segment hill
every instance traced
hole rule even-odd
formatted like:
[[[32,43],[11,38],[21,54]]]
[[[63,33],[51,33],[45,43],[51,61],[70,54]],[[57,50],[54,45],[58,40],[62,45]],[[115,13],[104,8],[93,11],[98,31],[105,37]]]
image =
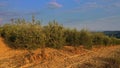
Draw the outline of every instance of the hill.
[[[120,38],[120,31],[106,31],[102,32],[109,36],[111,37],[112,36],[118,38]]]
[[[38,49],[34,51],[33,50],[31,55],[27,52],[29,51],[23,50],[14,50],[8,47],[7,46],[3,41],[4,41],[1,37],[0,40],[0,68],[120,68],[120,46],[111,46],[105,47],[93,48],[90,50],[84,49],[83,47],[79,47],[75,49],[74,47],[68,46],[64,46],[64,48],[59,50],[50,48],[46,48],[45,50],[46,56],[43,61],[43,59],[41,59],[41,49]]]

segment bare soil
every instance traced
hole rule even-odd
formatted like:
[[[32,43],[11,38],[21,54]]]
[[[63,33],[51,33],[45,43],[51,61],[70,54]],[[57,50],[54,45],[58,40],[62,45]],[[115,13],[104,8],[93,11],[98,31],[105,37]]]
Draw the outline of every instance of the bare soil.
[[[62,49],[59,50],[50,48],[45,48],[45,56],[43,59],[41,53],[41,49],[39,49],[35,50],[30,53],[26,50],[14,50],[8,47],[7,46],[4,42],[4,41],[1,37],[0,39],[0,68],[120,68],[120,47],[119,45],[115,46],[98,47],[95,48],[95,47],[90,50],[86,49],[85,50],[82,46],[80,47],[75,48],[70,46],[66,46]]]

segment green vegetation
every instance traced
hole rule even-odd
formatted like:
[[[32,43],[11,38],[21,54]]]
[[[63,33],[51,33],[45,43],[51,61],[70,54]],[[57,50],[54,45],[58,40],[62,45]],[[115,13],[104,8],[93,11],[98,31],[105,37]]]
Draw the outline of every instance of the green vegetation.
[[[40,23],[40,21],[36,21],[33,15],[32,20],[32,22],[28,22],[24,20],[26,19],[18,19],[16,20],[12,19],[11,21],[12,23],[2,25],[1,27],[0,25],[0,31],[1,37],[3,37],[4,38],[6,43],[7,43],[9,47],[17,49],[29,49],[27,50],[36,49],[42,47],[42,48],[45,47],[50,47],[59,49],[63,47],[65,45],[78,46],[82,45],[86,48],[90,48],[95,45],[106,45],[104,46],[111,45],[116,45],[120,44],[120,39],[118,39],[114,37],[109,37],[102,33],[95,32],[93,33],[88,31],[84,29],[83,29],[80,31],[79,31],[75,29],[67,29],[63,27],[64,26],[59,24],[55,21],[53,21],[48,24],[49,25],[42,26]]]
[[[94,33],[93,36],[93,41],[94,45],[111,45],[112,43],[112,38],[111,38],[107,36],[102,33]]]
[[[42,32],[42,27],[38,24],[34,23],[36,24],[30,23],[22,23],[23,22],[19,20],[17,23],[10,24],[6,24],[2,26],[1,36],[2,36],[9,45],[10,47],[15,48],[19,48],[17,49],[21,48],[20,49],[26,48],[24,49],[35,49],[42,46],[39,45],[43,45],[44,41],[43,42],[44,38],[43,31]],[[20,23],[18,23],[19,21]]]
[[[93,41],[92,34],[86,30],[81,30],[80,33],[80,40],[79,38],[80,44],[85,46],[85,48],[89,48],[88,49],[92,47],[93,42],[91,41]]]
[[[46,38],[46,42],[45,40],[46,44],[46,46],[59,49],[60,48],[62,48],[65,42],[64,31],[64,29],[62,25],[60,25],[55,21],[54,20],[52,24],[52,22],[48,24],[48,25],[43,27]]]

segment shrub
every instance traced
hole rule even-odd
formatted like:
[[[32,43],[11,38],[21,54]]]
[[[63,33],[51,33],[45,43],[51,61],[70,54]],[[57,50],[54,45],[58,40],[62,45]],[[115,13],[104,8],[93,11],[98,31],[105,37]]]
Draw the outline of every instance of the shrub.
[[[70,29],[66,29],[65,33],[66,41],[66,45],[79,46],[80,45],[79,38],[80,36],[80,32],[75,29],[71,30]]]
[[[76,29],[66,29],[63,27],[64,26],[59,24],[55,21],[51,22],[47,25],[43,27],[41,26],[40,21],[36,21],[33,16],[32,18],[32,22],[28,22],[24,20],[26,19],[16,19],[18,20],[11,19],[12,23],[6,24],[5,24],[2,26],[0,26],[0,35],[4,38],[6,43],[8,43],[8,47],[9,46],[12,48],[23,49],[27,49],[29,50],[38,48],[42,47],[43,48],[47,47],[45,46],[59,49],[61,48],[65,45],[70,45],[75,47],[77,46],[84,45],[85,48],[90,48],[94,45],[111,45],[111,44],[113,45],[120,44],[120,39],[115,38],[113,37],[109,37],[105,35],[102,33],[97,33],[99,32],[92,33],[84,29],[83,29],[80,31],[79,31]]]
[[[103,45],[107,46],[105,45],[111,45],[112,43],[112,41],[110,37],[106,36],[104,36],[103,41]]]
[[[92,44],[93,37],[92,39],[92,34],[86,30],[82,29],[80,32],[80,39],[79,37],[80,44],[85,46],[85,48],[91,48],[93,43]]]
[[[6,42],[8,43],[10,47],[20,49],[35,49],[41,47],[45,41],[44,42],[44,37],[45,37],[43,33],[41,25],[38,25],[30,23],[16,23],[12,24],[7,24],[1,27],[3,28],[3,29],[1,33],[2,37],[5,38]]]
[[[62,25],[59,25],[56,21],[52,21],[54,22],[50,22],[47,26],[44,26],[44,31],[47,37],[46,42],[46,44],[48,47],[57,48],[57,49],[62,48],[65,42],[64,31],[64,29]]]
[[[120,43],[120,39],[114,38],[116,37],[111,37],[112,43],[112,45],[119,45]]]
[[[93,36],[93,41],[94,45],[103,45],[103,41],[104,35],[103,33],[94,33]]]

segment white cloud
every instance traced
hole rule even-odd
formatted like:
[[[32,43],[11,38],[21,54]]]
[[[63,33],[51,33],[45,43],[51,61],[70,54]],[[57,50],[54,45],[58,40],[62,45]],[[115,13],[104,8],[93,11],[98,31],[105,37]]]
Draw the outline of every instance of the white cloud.
[[[48,5],[49,8],[54,9],[62,7],[63,6],[55,1],[51,1],[53,2],[49,2]]]

